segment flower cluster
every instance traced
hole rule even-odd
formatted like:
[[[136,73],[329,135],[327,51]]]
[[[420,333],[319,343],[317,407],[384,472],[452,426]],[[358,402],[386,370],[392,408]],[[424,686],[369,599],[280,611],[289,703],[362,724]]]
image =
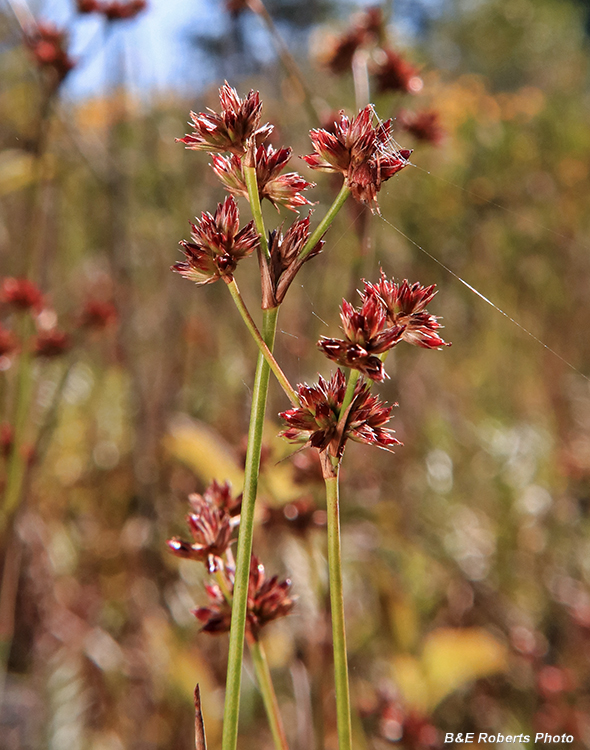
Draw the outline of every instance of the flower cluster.
[[[239,230],[239,210],[234,199],[230,194],[212,216],[209,212],[202,213],[201,219],[192,224],[192,242],[180,241],[186,260],[178,262],[171,269],[200,285],[212,283],[223,277],[231,279],[239,260],[252,254],[259,244],[259,239],[252,221]]]
[[[276,149],[269,145],[265,147],[261,145],[256,152],[256,175],[260,198],[267,198],[278,211],[279,206],[283,206],[293,211],[297,211],[301,206],[312,205],[310,201],[301,195],[301,191],[314,187],[314,183],[308,182],[296,172],[280,175],[290,159],[292,154],[292,148],[284,148]],[[242,159],[236,153],[225,156],[218,154],[212,154],[212,168],[226,189],[235,195],[248,196],[248,192],[244,175]]]
[[[279,581],[278,576],[267,578],[263,564],[253,555],[251,559],[249,578],[246,630],[250,638],[258,640],[261,628],[272,621],[285,616],[292,610],[295,600],[290,592],[292,583],[289,579]],[[203,623],[202,631],[214,634],[229,632],[231,619],[231,603],[218,584],[205,586],[209,599],[209,606],[197,608],[194,613],[198,620]],[[233,594],[233,577],[226,575],[226,586],[229,592]]]
[[[356,51],[364,45],[370,45],[380,40],[384,33],[384,21],[381,9],[373,6],[362,13],[356,15],[350,27],[330,42],[320,55],[320,61],[334,74],[342,74],[350,70]]]
[[[367,105],[352,121],[341,110],[339,122],[335,122],[333,133],[323,129],[315,129],[309,132],[315,153],[302,157],[312,169],[330,172],[340,172],[345,178],[346,183],[355,199],[370,206],[373,212],[378,212],[377,194],[380,190],[383,182],[391,178],[409,164],[410,150],[397,150],[392,148],[391,131],[392,123],[391,119],[375,127],[373,124],[374,112],[372,105]]]
[[[281,413],[281,418],[287,423],[287,429],[280,434],[290,441],[308,443],[320,451],[328,450],[330,455],[339,458],[343,455],[346,441],[351,440],[388,449],[392,446],[400,444],[389,429],[383,428],[390,418],[392,407],[387,407],[371,394],[367,383],[363,381],[358,382],[347,414],[341,414],[346,388],[346,378],[342,370],[338,369],[328,382],[320,376],[317,385],[311,386],[304,384],[297,386],[300,406]]]
[[[434,110],[428,110],[417,113],[413,113],[406,110],[401,110],[398,114],[396,120],[399,127],[412,135],[418,140],[436,145],[440,144],[444,137],[444,131],[441,125],[439,113]]]
[[[416,68],[398,53],[390,49],[381,50],[372,68],[372,72],[375,78],[379,94],[388,91],[407,93],[416,93],[422,89],[423,83]]]
[[[346,340],[322,337],[317,346],[331,359],[340,365],[358,370],[364,375],[375,381],[383,381],[387,376],[384,370],[382,361],[379,356],[392,348],[401,340],[405,327],[397,325],[386,327],[387,317],[386,311],[378,296],[373,293],[364,295],[361,308],[356,310],[348,301],[342,300],[341,317]]]
[[[146,0],[126,0],[124,3],[119,0],[106,0],[104,3],[99,0],[77,0],[77,9],[80,14],[101,13],[108,21],[125,20],[134,18],[141,12],[146,9],[147,5]]]
[[[248,140],[252,137],[263,140],[274,130],[270,124],[260,125],[262,105],[258,92],[251,90],[243,101],[236,92],[226,81],[219,92],[221,115],[210,110],[206,113],[190,113],[194,132],[176,141],[184,143],[187,148],[212,152],[230,152],[240,156],[245,153]]]
[[[436,294],[436,284],[425,287],[418,282],[411,284],[405,279],[399,284],[392,279],[388,280],[385,273],[381,270],[381,278],[377,284],[365,283],[364,296],[376,296],[386,308],[388,326],[404,327],[402,339],[408,343],[424,348],[435,349],[450,345],[441,338],[437,332],[441,327],[439,318],[428,313],[425,308]]]
[[[57,85],[62,82],[76,64],[69,56],[67,50],[67,33],[59,30],[52,24],[39,22],[25,32],[24,43],[30,50],[38,66],[42,69],[50,71],[55,77]]]
[[[186,541],[176,537],[168,540],[168,546],[172,553],[179,557],[204,563],[209,573],[217,573],[219,583],[211,583],[205,586],[209,601],[208,606],[198,608],[193,612],[203,625],[203,631],[210,633],[229,632],[231,619],[231,599],[233,592],[235,566],[231,549],[234,529],[239,525],[239,515],[241,507],[241,496],[233,498],[230,484],[226,482],[222,484],[214,481],[202,495],[194,493],[189,496],[190,511],[187,520],[193,541]],[[291,581],[279,581],[277,576],[267,579],[263,565],[253,555],[251,563],[248,597],[247,628],[252,638],[257,639],[260,629],[267,623],[288,614],[294,604],[294,599],[290,595]]]

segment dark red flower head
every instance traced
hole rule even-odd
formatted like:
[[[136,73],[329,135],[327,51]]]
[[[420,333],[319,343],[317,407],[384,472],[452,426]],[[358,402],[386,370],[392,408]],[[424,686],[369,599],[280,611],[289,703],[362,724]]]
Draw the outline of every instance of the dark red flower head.
[[[42,293],[34,283],[24,278],[16,278],[8,277],[3,280],[0,296],[1,301],[21,310],[40,309],[43,301]]]
[[[434,145],[439,145],[444,137],[444,131],[440,123],[440,118],[438,112],[434,111],[424,111],[417,113],[413,113],[406,110],[401,110],[396,117],[396,121],[399,127],[413,135],[418,140],[430,143]]]
[[[340,310],[346,340],[322,337],[317,346],[331,359],[340,365],[356,369],[374,381],[382,381],[387,377],[382,362],[378,355],[383,353],[394,347],[401,339],[404,332],[404,325],[387,326],[387,312],[377,293],[365,293],[361,309],[356,309],[344,299]]]
[[[195,493],[189,495],[189,502],[194,509],[200,508],[202,501],[225,512],[232,517],[240,514],[242,499],[242,494],[234,498],[232,494],[230,482],[226,481],[222,484],[214,480],[206,489],[202,495]]]
[[[81,328],[101,330],[116,322],[118,316],[115,306],[111,303],[99,300],[88,300],[85,304],[79,316],[79,325]]]
[[[280,435],[291,441],[308,443],[322,451],[329,449],[330,455],[341,458],[347,439],[386,448],[400,443],[392,436],[392,431],[384,428],[390,417],[392,407],[385,407],[376,397],[371,395],[368,384],[360,379],[357,384],[347,418],[343,421],[340,413],[346,389],[346,379],[342,370],[338,369],[329,381],[325,381],[320,375],[317,386],[298,385],[298,394],[301,406],[284,412],[280,414],[289,427]]]
[[[411,150],[397,150],[392,147],[391,130],[392,123],[391,119],[375,127],[373,124],[374,112],[372,105],[368,105],[351,121],[341,110],[340,122],[336,122],[333,133],[320,129],[309,131],[315,153],[302,157],[311,168],[331,172],[341,172],[356,201],[370,205],[372,212],[378,212],[377,194],[381,188],[382,183],[408,165]]]
[[[245,153],[247,140],[253,136],[261,141],[272,132],[273,127],[269,124],[260,127],[260,122],[262,106],[258,92],[251,90],[244,100],[240,99],[235,89],[226,82],[219,91],[221,110],[220,115],[211,110],[206,113],[190,113],[194,132],[176,141],[184,143],[187,148],[212,152],[231,152],[240,156]]]
[[[98,4],[97,10],[105,16],[107,20],[111,21],[132,19],[147,8],[147,4],[146,0],[127,0],[123,3],[118,0],[110,0],[110,1]]]
[[[281,148],[277,150],[270,145],[266,147],[260,145],[256,152],[256,172],[260,199],[267,198],[278,210],[281,205],[295,212],[303,205],[311,205],[310,201],[301,195],[301,191],[314,187],[314,183],[309,182],[295,172],[280,174],[290,159],[292,152],[292,148]],[[235,154],[227,156],[212,154],[212,168],[227,190],[236,195],[247,197],[248,192],[244,175],[241,157]]]
[[[410,93],[415,93],[421,90],[422,86],[422,81],[418,74],[418,70],[402,57],[402,56],[390,49],[380,51],[381,57],[371,71],[374,75],[376,80],[379,93],[387,91]]]
[[[68,351],[72,345],[69,335],[63,331],[56,329],[40,332],[36,337],[34,345],[34,352],[36,356],[50,358],[60,356]]]
[[[262,627],[273,620],[286,616],[294,606],[295,600],[290,594],[291,584],[290,580],[279,581],[277,575],[267,579],[264,567],[256,556],[252,556],[249,579],[246,631],[250,637],[257,641]],[[225,598],[219,586],[210,584],[206,589],[210,601],[208,607],[201,607],[193,611],[195,615],[203,624],[202,631],[215,634],[229,631],[231,619],[231,605]],[[233,582],[230,576],[226,576],[227,588],[233,592]]]
[[[76,63],[67,54],[67,32],[58,30],[52,23],[40,22],[26,31],[24,37],[24,43],[30,50],[37,64],[40,68],[52,71],[58,84],[62,82]]]
[[[232,523],[229,513],[206,499],[194,494],[190,499],[192,511],[187,517],[188,524],[193,538],[193,543],[176,538],[171,539],[167,542],[170,549],[177,556],[205,563],[210,573],[224,568],[223,556],[227,553],[231,541],[232,531]]]
[[[239,231],[239,211],[234,198],[230,195],[218,206],[214,216],[207,212],[203,213],[200,220],[192,225],[192,242],[180,241],[186,260],[173,265],[171,269],[200,285],[214,282],[223,277],[231,277],[239,260],[250,255],[258,247],[259,239],[252,220]]]
[[[386,310],[388,325],[395,327],[404,327],[402,339],[411,344],[430,349],[450,345],[441,338],[437,332],[441,327],[436,316],[429,314],[425,309],[427,304],[432,300],[436,293],[436,285],[424,287],[418,282],[411,285],[406,279],[400,284],[386,278],[385,274],[381,270],[381,278],[377,284],[365,283],[364,295],[372,298],[376,295],[380,298]]]
[[[282,227],[269,233],[269,242],[270,262],[265,257],[261,257],[261,267],[263,298],[263,310],[275,307],[282,302],[290,285],[303,264],[320,253],[325,241],[321,238],[312,250],[301,260],[300,255],[310,235],[310,216],[303,219],[296,220],[289,228],[283,237]]]

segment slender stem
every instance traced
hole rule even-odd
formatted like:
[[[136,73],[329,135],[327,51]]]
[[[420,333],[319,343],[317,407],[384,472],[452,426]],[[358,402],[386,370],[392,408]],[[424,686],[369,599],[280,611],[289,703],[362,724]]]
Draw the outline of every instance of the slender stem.
[[[259,235],[261,248],[265,257],[269,260],[270,256],[268,245],[262,212],[261,204],[257,181],[256,170],[255,166],[247,166],[245,162],[243,165],[243,171],[248,193],[248,197],[256,229]],[[255,159],[255,144],[253,144],[251,155]]]
[[[346,641],[344,611],[341,556],[340,524],[339,513],[339,489],[338,466],[334,466],[334,476],[325,477],[327,506],[328,546],[329,578],[333,644],[335,684],[337,711],[337,722],[339,746],[339,750],[351,750],[352,746],[351,735],[351,720]]]
[[[243,659],[250,563],[253,531],[254,510],[257,491],[263,428],[270,372],[270,368],[263,355],[259,353],[254,383],[244,481],[243,495],[237,553],[229,649],[222,742],[222,750],[235,750],[237,742],[242,663]],[[272,350],[277,326],[278,307],[263,311],[263,323],[262,336],[268,347]]]
[[[348,408],[352,402],[356,385],[360,376],[360,371],[353,369],[349,371],[347,386],[342,405],[340,409],[340,417],[346,414]]]
[[[8,468],[0,519],[0,533],[4,530],[19,502],[27,466],[27,458],[22,449],[31,399],[33,381],[32,372],[32,357],[30,335],[32,324],[30,316],[26,315],[22,321],[22,334],[23,348],[21,353],[18,367],[16,387],[16,401],[13,425],[13,444]]]
[[[336,215],[342,207],[350,193],[350,188],[344,182],[337,196],[320,223],[312,233],[298,256],[298,260],[304,260],[318,243],[333,221]]]
[[[275,692],[267,659],[263,644],[258,640],[252,639],[249,644],[258,683],[262,696],[269,722],[276,750],[288,750],[288,746],[283,724],[281,719],[277,697]]]
[[[283,372],[263,338],[251,316],[245,304],[238,287],[235,279],[228,280],[228,277],[224,277],[233,299],[247,327],[265,359],[291,403],[295,406],[299,406],[299,400],[296,392]]]

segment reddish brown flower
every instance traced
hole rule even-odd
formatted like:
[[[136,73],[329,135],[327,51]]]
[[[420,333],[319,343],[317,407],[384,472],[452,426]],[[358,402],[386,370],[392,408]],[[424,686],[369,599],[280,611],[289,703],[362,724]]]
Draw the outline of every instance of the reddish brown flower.
[[[340,121],[335,123],[334,133],[321,129],[309,131],[315,153],[302,157],[312,169],[342,173],[355,199],[370,206],[372,211],[378,212],[377,194],[381,188],[382,183],[408,165],[411,150],[397,150],[392,147],[391,133],[392,119],[374,128],[373,123],[374,111],[372,106],[368,105],[351,121],[341,110]]]
[[[303,205],[311,205],[310,201],[301,195],[301,191],[314,187],[314,183],[309,182],[295,172],[280,174],[290,159],[292,152],[292,148],[285,148],[275,149],[270,145],[266,147],[259,146],[256,153],[256,172],[260,199],[267,198],[278,210],[281,205],[295,212]],[[236,195],[249,196],[243,171],[242,159],[237,154],[231,154],[227,157],[213,154],[212,168],[227,190]]]
[[[173,265],[171,269],[200,285],[212,283],[223,277],[231,277],[237,266],[239,260],[250,255],[258,247],[259,239],[252,220],[239,231],[239,211],[234,198],[230,195],[218,206],[214,216],[207,212],[202,214],[201,219],[192,225],[192,242],[180,241],[186,260]]]
[[[125,20],[131,19],[147,8],[147,4],[146,0],[127,0],[125,3],[118,0],[111,0],[110,2],[98,3],[98,10],[108,21]]]
[[[277,575],[267,579],[264,567],[256,557],[252,556],[250,569],[248,593],[246,630],[250,637],[257,641],[262,627],[273,620],[286,616],[294,606],[294,598],[290,595],[291,583],[290,579],[279,581]],[[219,585],[210,585],[205,587],[210,600],[209,606],[197,608],[194,612],[195,616],[203,623],[203,631],[215,634],[229,631],[231,619],[231,605],[224,596]],[[229,591],[233,592],[233,582],[230,576],[226,576],[227,587]]]
[[[17,346],[17,340],[15,336],[8,330],[2,327],[0,323],[0,357],[8,355],[12,353],[16,350]]]
[[[40,68],[52,71],[57,79],[57,83],[61,83],[76,63],[67,54],[67,32],[58,30],[52,23],[39,22],[25,32],[24,43],[30,50],[37,64]]]
[[[439,145],[444,137],[444,131],[441,126],[438,112],[434,111],[424,111],[417,113],[413,113],[406,110],[401,110],[398,114],[396,120],[397,124],[404,130],[410,133],[419,140],[430,143],[434,145]]]
[[[193,539],[192,543],[176,538],[171,539],[167,542],[170,549],[177,556],[205,563],[209,573],[214,572],[224,568],[223,557],[227,552],[231,541],[232,525],[230,517],[226,510],[218,507],[204,498],[194,494],[190,499],[193,512],[186,517]]]
[[[212,483],[204,492],[202,496],[196,493],[189,495],[189,502],[194,509],[200,508],[202,501],[225,512],[231,516],[239,515],[241,509],[242,497],[241,493],[237,498],[232,497],[231,485],[227,480],[222,484],[213,479]]]
[[[273,127],[269,123],[259,128],[262,108],[258,92],[251,90],[244,100],[240,99],[235,89],[226,82],[219,91],[221,110],[220,115],[211,110],[206,113],[190,113],[194,132],[176,141],[184,143],[188,149],[221,152],[228,151],[238,155],[245,154],[247,140],[253,136],[263,141],[272,131]]]
[[[108,302],[97,300],[88,300],[85,304],[79,318],[79,325],[81,328],[102,330],[117,321],[117,311],[114,305]]]
[[[34,344],[34,352],[36,356],[51,358],[60,356],[69,350],[72,346],[70,337],[66,332],[56,329],[40,332],[36,337]]]
[[[422,87],[422,81],[419,77],[417,69],[405,60],[402,56],[390,49],[381,51],[381,57],[371,71],[375,77],[379,93],[387,91],[410,93],[419,91]]]
[[[69,335],[65,332],[57,329],[53,329],[48,331],[42,331],[36,336],[34,344],[34,351],[35,355],[50,358],[60,356],[69,350],[72,344]]]
[[[392,435],[392,431],[384,428],[390,417],[392,407],[385,407],[376,397],[371,395],[368,384],[360,379],[357,384],[347,418],[342,422],[340,413],[346,389],[346,379],[342,370],[338,369],[329,382],[319,376],[318,386],[298,385],[298,394],[301,406],[284,412],[280,414],[289,427],[280,435],[291,441],[308,443],[322,451],[329,449],[330,455],[341,458],[347,439],[386,448],[400,443]]]
[[[43,299],[40,291],[34,283],[24,278],[16,278],[8,277],[3,280],[0,296],[1,301],[22,310],[38,309],[41,307]]]
[[[436,293],[436,284],[425,288],[417,282],[411,285],[406,279],[400,284],[386,278],[385,274],[381,270],[381,280],[376,284],[365,282],[364,295],[368,295],[372,298],[376,293],[386,308],[388,324],[394,327],[404,327],[402,339],[411,344],[430,349],[450,345],[438,335],[437,330],[441,328],[437,317],[430,314],[425,310],[427,304],[432,300]]]
[[[362,308],[356,309],[344,299],[340,310],[346,340],[324,337],[318,342],[318,346],[328,357],[342,366],[353,368],[375,381],[383,381],[387,376],[384,369],[382,360],[377,356],[391,349],[401,340],[404,329],[403,325],[386,327],[387,317],[386,310],[379,296],[374,292],[364,294]]]
[[[261,267],[263,298],[262,308],[267,309],[275,307],[282,302],[290,285],[303,264],[320,253],[325,241],[322,238],[302,260],[300,255],[310,235],[310,220],[309,216],[304,219],[300,219],[294,222],[283,237],[282,227],[269,233],[269,244],[270,262],[265,257],[261,257]]]
[[[349,29],[335,39],[320,56],[320,62],[335,74],[341,74],[350,71],[355,53],[360,46],[383,38],[383,14],[381,8],[374,7],[355,15],[353,23]]]

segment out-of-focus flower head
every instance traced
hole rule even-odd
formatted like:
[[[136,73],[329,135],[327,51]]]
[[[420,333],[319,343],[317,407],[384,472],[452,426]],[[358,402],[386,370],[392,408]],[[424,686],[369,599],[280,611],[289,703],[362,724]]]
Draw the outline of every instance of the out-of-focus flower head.
[[[411,151],[406,149],[398,150],[392,147],[391,131],[392,123],[391,119],[375,127],[373,124],[374,112],[372,105],[368,105],[351,121],[341,110],[340,121],[336,122],[333,133],[323,129],[310,130],[310,136],[315,153],[302,157],[311,168],[329,172],[339,172],[344,175],[346,183],[356,201],[370,205],[372,212],[378,212],[377,194],[384,182],[408,165]]]
[[[34,343],[34,355],[42,357],[51,358],[60,356],[67,352],[71,348],[72,344],[70,337],[67,333],[56,328],[39,332],[36,337]]]
[[[67,33],[58,29],[52,24],[45,22],[39,22],[25,31],[24,38],[24,43],[30,50],[38,66],[43,69],[49,70],[55,75],[57,85],[62,82],[75,65],[74,61],[70,58],[67,52]]]
[[[233,525],[229,514],[225,509],[218,506],[212,501],[211,496],[207,498],[192,494],[190,501],[192,512],[186,517],[193,539],[192,543],[175,537],[167,542],[170,549],[177,556],[205,563],[210,573],[224,568],[223,556],[227,553],[231,540]]]
[[[400,128],[410,133],[418,140],[436,145],[440,144],[444,137],[444,131],[440,123],[439,113],[433,110],[414,113],[405,110],[401,110],[396,117],[396,121]]]
[[[24,278],[16,278],[8,277],[3,280],[0,295],[0,301],[21,310],[38,310],[41,308],[43,301],[42,293],[34,283]]]
[[[113,0],[109,2],[100,3],[98,10],[110,21],[131,19],[135,17],[141,12],[146,9],[147,5],[146,0],[128,0],[125,2],[119,2],[119,0]]]
[[[290,594],[291,584],[290,580],[279,581],[278,576],[267,578],[264,567],[254,554],[251,561],[248,592],[246,629],[249,636],[257,641],[262,627],[272,621],[287,615],[294,606],[295,600]],[[208,585],[206,589],[209,599],[209,606],[197,608],[194,613],[198,620],[203,623],[202,631],[214,634],[228,632],[230,628],[231,614],[231,605],[224,596],[219,585]],[[233,591],[233,581],[229,575],[225,577],[228,590]]]
[[[375,55],[376,61],[371,71],[375,77],[379,93],[387,91],[409,93],[418,93],[423,87],[423,82],[418,74],[418,70],[400,55],[391,49],[381,50]]]
[[[252,254],[259,244],[259,239],[252,220],[239,231],[239,211],[234,198],[230,195],[219,205],[213,217],[209,212],[204,212],[196,224],[192,224],[192,242],[183,241],[179,242],[187,259],[173,265],[171,269],[200,285],[214,282],[223,277],[231,277],[237,266],[238,261]]]
[[[251,90],[243,101],[234,89],[226,81],[219,91],[221,113],[217,114],[212,109],[205,113],[190,113],[194,133],[177,140],[190,149],[212,152],[230,152],[241,156],[245,153],[247,141],[253,136],[262,141],[273,131],[273,126],[268,123],[260,127],[262,105],[258,92]]]
[[[387,376],[379,355],[394,347],[401,339],[405,329],[404,325],[386,326],[387,312],[380,298],[375,292],[364,294],[361,309],[356,309],[344,299],[341,309],[341,318],[346,340],[322,337],[318,343],[320,350],[328,357],[340,365],[358,370],[364,375],[375,381],[383,381]]]
[[[261,260],[262,290],[263,299],[262,303],[263,309],[271,309],[282,302],[290,285],[303,264],[320,253],[325,241],[321,238],[316,245],[302,260],[299,256],[310,236],[310,216],[303,219],[296,220],[289,228],[284,236],[280,228],[269,233],[269,244],[270,261],[262,256]]]
[[[372,297],[376,295],[381,299],[387,313],[388,325],[395,327],[404,326],[402,336],[403,340],[411,344],[426,348],[432,349],[450,345],[441,338],[437,332],[441,327],[439,318],[428,313],[425,308],[436,294],[436,284],[425,287],[417,282],[410,285],[406,279],[400,284],[388,279],[382,270],[381,277],[377,284],[365,283],[364,296]]]
[[[79,316],[79,320],[78,324],[81,328],[101,330],[115,323],[118,317],[116,308],[113,304],[105,301],[89,299],[85,304]]]
[[[196,493],[189,495],[189,502],[193,509],[200,508],[203,502],[207,503],[212,506],[216,507],[225,512],[232,517],[240,514],[242,501],[242,496],[241,494],[234,498],[232,495],[232,490],[230,482],[220,483],[215,480],[206,488],[202,496]]]
[[[302,384],[298,385],[298,394],[301,406],[279,414],[289,427],[280,435],[294,442],[308,443],[322,451],[329,449],[330,455],[338,458],[342,456],[347,439],[385,448],[401,444],[392,436],[392,431],[384,428],[390,417],[392,408],[384,406],[376,397],[371,395],[368,384],[362,380],[358,381],[347,417],[343,420],[340,413],[346,389],[346,379],[342,370],[338,369],[329,382],[320,377],[317,385],[313,386]]]
[[[13,333],[5,328],[0,323],[0,358],[12,354],[17,349],[18,343],[16,338]]]
[[[319,54],[319,62],[335,74],[341,74],[350,71],[355,53],[361,46],[381,40],[384,35],[384,21],[381,7],[371,7],[360,13],[356,14],[351,25],[343,34],[333,37]]]
[[[301,191],[315,186],[295,172],[280,174],[290,159],[292,152],[292,148],[281,148],[277,150],[270,145],[266,147],[260,145],[256,152],[256,173],[260,199],[267,198],[278,210],[280,205],[296,212],[302,205],[311,205],[311,201],[302,196]],[[247,197],[248,192],[244,175],[241,157],[235,154],[231,154],[227,157],[219,154],[212,154],[212,168],[227,190],[236,195]]]

